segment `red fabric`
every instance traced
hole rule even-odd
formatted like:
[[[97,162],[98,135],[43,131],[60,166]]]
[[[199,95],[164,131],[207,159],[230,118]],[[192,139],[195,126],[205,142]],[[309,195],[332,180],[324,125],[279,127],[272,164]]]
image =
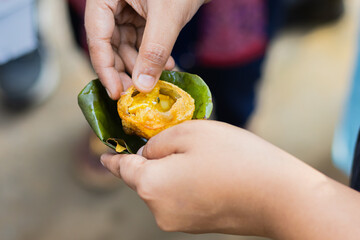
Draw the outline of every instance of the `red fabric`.
[[[73,11],[77,14],[78,18],[81,19],[81,22],[80,22],[74,26],[74,31],[76,31],[78,33],[80,45],[87,54],[89,55],[89,51],[87,43],[87,39],[84,23],[86,0],[68,0],[69,5]]]
[[[86,0],[68,0],[68,1],[70,5],[79,15],[84,16],[86,3]]]
[[[265,0],[213,0],[212,2],[204,6],[200,20],[200,36],[197,45],[197,57],[202,65],[215,66],[229,66],[244,63],[252,60],[264,54],[267,43],[266,30],[266,21]]]
[[[266,0],[215,0],[203,6],[202,13],[200,17],[200,36],[197,44],[196,53],[197,59],[201,65],[210,66],[231,66],[249,62],[263,55],[267,46],[266,27]],[[68,0],[71,8],[83,19],[86,5],[86,0]],[[85,30],[82,23],[81,28],[76,30],[80,32],[80,42],[85,51],[88,52]]]

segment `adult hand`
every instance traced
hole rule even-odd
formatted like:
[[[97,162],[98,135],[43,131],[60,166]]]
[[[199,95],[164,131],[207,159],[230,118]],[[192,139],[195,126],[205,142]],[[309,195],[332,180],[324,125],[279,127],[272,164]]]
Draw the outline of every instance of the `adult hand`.
[[[204,2],[204,0],[92,0],[87,0],[85,16],[85,26],[87,34],[90,54],[93,66],[101,81],[107,90],[111,98],[115,100],[119,98],[121,93],[133,84],[141,92],[150,92],[159,78],[163,69],[172,69],[175,65],[174,61],[170,56],[174,44],[182,28],[192,17]]]
[[[333,181],[285,152],[244,130],[225,124],[212,121],[194,120],[170,128],[153,137],[137,155],[102,155],[102,162],[113,174],[123,179],[148,205],[161,229],[168,231],[181,231],[193,233],[212,232],[235,234],[264,236],[276,239],[358,239],[360,232],[357,224],[360,220],[360,194]]]

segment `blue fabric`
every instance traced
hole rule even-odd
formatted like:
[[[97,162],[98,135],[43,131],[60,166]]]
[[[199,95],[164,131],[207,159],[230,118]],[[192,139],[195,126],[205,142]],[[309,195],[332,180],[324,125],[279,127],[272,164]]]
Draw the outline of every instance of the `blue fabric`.
[[[36,49],[38,44],[36,23],[35,16],[35,4],[34,0],[0,0],[0,64],[4,64],[11,60],[22,56]]]
[[[358,191],[360,191],[360,133],[359,131],[357,143],[356,145],[354,157],[353,164],[350,181],[350,187]]]
[[[17,11],[22,8],[30,5],[35,2],[33,1],[35,0],[0,0],[0,20],[4,17],[9,15]]]
[[[353,80],[351,86],[349,90],[349,94],[344,113],[343,117],[336,131],[333,143],[333,147],[332,151],[333,161],[336,167],[340,169],[348,175],[350,175],[354,154],[357,136],[358,131],[360,127],[360,35],[358,38],[357,59],[355,67],[355,72],[353,76]]]

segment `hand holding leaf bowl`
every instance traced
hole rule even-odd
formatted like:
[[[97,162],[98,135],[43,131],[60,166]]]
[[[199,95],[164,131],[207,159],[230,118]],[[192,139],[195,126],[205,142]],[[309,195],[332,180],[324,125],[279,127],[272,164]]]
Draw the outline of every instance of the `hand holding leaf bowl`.
[[[97,79],[92,81],[78,94],[78,103],[84,115],[91,127],[102,142],[119,153],[136,153],[138,149],[145,145],[148,139],[165,129],[185,121],[193,119],[205,119],[209,118],[213,107],[211,93],[208,87],[205,83],[199,76],[187,73],[170,71],[164,71],[161,76],[160,80],[150,93],[140,93],[132,86],[122,95],[118,102],[111,100],[108,96],[105,89]]]

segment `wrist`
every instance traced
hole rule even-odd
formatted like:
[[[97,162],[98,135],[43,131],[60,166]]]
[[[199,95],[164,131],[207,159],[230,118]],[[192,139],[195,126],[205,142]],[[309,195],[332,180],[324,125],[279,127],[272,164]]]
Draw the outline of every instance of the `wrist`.
[[[269,231],[267,236],[276,239],[357,239],[358,234],[354,234],[351,230],[351,223],[360,221],[356,216],[360,216],[359,204],[360,200],[359,194],[349,188],[338,183],[312,168],[299,161],[284,174],[283,181],[278,183],[277,189],[277,193],[272,196],[271,204],[269,204],[268,213],[269,219],[267,227]]]
[[[269,237],[276,239],[294,239],[288,235],[292,233],[294,229],[299,229],[297,218],[306,211],[310,211],[308,204],[309,200],[313,198],[315,193],[328,185],[326,176],[308,166],[299,160],[295,160],[290,168],[289,166],[284,168],[287,172],[283,172],[274,185],[274,190],[273,194],[269,196],[269,200],[266,207],[268,219],[267,226]]]
[[[271,152],[267,152],[268,156],[272,156],[269,161],[265,161],[265,165],[260,168],[263,172],[258,172],[252,175],[258,177],[251,179],[252,183],[248,185],[248,190],[237,194],[236,199],[240,199],[248,196],[246,202],[248,204],[246,216],[247,222],[244,228],[248,231],[246,234],[268,237],[275,239],[297,239],[288,233],[294,233],[293,229],[298,229],[296,218],[310,207],[302,205],[310,198],[311,199],[314,193],[321,188],[326,188],[329,178],[287,153],[282,151]],[[235,211],[235,215],[244,217],[244,212]],[[265,153],[263,157],[267,158]],[[277,155],[277,158],[272,158]]]
[[[292,192],[303,180],[303,176],[310,173],[316,175],[321,174],[306,165],[292,156],[284,152],[275,152],[280,159],[265,161],[265,166],[260,167],[256,166],[253,170],[250,166],[246,171],[252,172],[249,179],[244,178],[245,174],[238,174],[237,160],[234,164],[230,164],[235,172],[228,175],[231,182],[223,182],[225,186],[229,186],[228,190],[225,188],[220,193],[220,198],[224,199],[222,213],[222,215],[218,218],[222,221],[217,224],[226,230],[220,231],[230,234],[262,236],[275,238],[278,234],[278,224],[281,224],[283,220],[281,216],[287,211],[291,211],[291,206],[286,204],[290,197],[296,197]],[[246,188],[241,187],[245,182]],[[269,156],[274,156],[270,152]],[[261,168],[261,172],[257,171]]]

